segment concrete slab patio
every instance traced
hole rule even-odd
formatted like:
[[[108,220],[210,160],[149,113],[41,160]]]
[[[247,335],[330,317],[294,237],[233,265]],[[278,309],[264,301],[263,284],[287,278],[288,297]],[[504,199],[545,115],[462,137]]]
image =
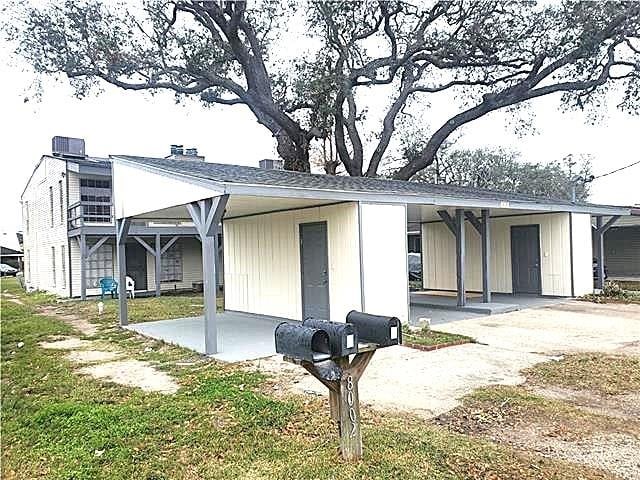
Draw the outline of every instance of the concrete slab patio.
[[[267,357],[275,354],[274,335],[275,327],[285,319],[281,318],[237,312],[226,311],[217,314],[218,340],[219,353],[212,355],[216,359],[228,362],[235,362]],[[131,324],[125,328],[143,335],[193,350],[199,353],[205,353],[204,332],[204,317],[199,316]]]
[[[492,294],[492,302],[483,303],[480,294],[468,294],[467,303],[464,307],[457,306],[457,300],[454,292],[415,291],[410,293],[410,301],[412,306],[418,306],[433,309],[442,309],[476,313],[488,315],[492,315],[511,312],[527,308],[533,308],[560,303],[567,301],[565,298],[544,297],[529,295]]]

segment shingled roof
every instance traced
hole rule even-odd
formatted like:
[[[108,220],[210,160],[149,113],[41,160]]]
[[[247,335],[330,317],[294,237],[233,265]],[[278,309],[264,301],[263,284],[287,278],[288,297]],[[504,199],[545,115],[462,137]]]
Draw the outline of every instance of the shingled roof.
[[[574,203],[564,199],[553,199],[518,193],[514,193],[459,186],[363,177],[337,176],[265,169],[254,167],[214,163],[191,160],[181,160],[123,155],[113,155],[112,158],[119,159],[168,172],[223,184],[233,184],[321,190],[331,192],[345,192],[437,197],[461,199],[486,200],[546,205],[565,206],[569,209],[580,206],[587,207],[594,204],[580,202]]]

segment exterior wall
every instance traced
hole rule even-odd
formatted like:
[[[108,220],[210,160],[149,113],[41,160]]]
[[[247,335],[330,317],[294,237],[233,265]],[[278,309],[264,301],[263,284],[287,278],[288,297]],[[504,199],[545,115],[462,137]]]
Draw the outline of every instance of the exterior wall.
[[[572,245],[574,289],[573,295],[580,296],[592,293],[594,288],[593,271],[593,261],[591,214],[579,214],[571,213],[571,219]]]
[[[512,217],[492,218],[490,235],[491,251],[491,288],[493,292],[504,293],[512,293],[511,249],[510,235],[510,227],[514,225],[539,225],[542,294],[554,296],[571,296],[571,274],[569,220],[569,213],[551,213]],[[423,288],[428,289],[456,290],[455,244],[454,237],[443,222],[423,224],[422,246],[423,250]],[[470,291],[482,291],[481,248],[480,236],[468,222],[465,229],[466,247],[466,288]],[[583,261],[580,268],[584,269]]]
[[[408,322],[408,283],[407,230],[406,209],[405,205],[373,204],[361,203],[360,210],[362,257],[362,275],[364,295],[364,312],[380,315],[396,316],[403,322]]]
[[[223,222],[224,238],[225,308],[298,320],[302,319],[299,224],[326,220],[328,240],[330,315],[332,321],[343,321],[350,310],[361,308],[359,243],[358,238],[358,207],[355,202],[335,205],[272,213],[227,220]]]
[[[640,225],[632,226],[617,227],[615,225],[604,234],[604,246],[605,264],[607,268],[609,277],[640,277]]]
[[[68,175],[68,205],[71,205],[80,201],[80,177],[78,173],[69,170]]]
[[[202,269],[202,256],[201,243],[197,238],[179,238],[176,243],[180,245],[182,249],[182,257],[183,269],[181,282],[161,282],[161,290],[187,289],[191,289],[194,282],[202,282],[203,278]],[[151,254],[147,252],[147,286],[148,290],[155,290],[155,259]],[[165,242],[167,237],[163,237]],[[153,243],[149,244],[153,247]]]
[[[66,161],[43,156],[22,196],[23,236],[25,256],[25,280],[27,288],[31,290],[42,290],[63,296],[68,296],[68,278],[69,266],[68,255],[67,220]],[[51,223],[50,197],[50,186],[53,190],[53,227]],[[60,202],[59,181],[62,181],[63,195],[62,206]],[[55,254],[55,280],[52,255],[52,246]]]

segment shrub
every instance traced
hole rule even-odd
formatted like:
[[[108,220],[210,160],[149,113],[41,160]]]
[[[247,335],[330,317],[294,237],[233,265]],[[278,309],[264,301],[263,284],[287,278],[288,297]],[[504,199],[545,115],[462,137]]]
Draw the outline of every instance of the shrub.
[[[619,298],[626,298],[627,294],[625,290],[617,283],[612,281],[606,281],[602,291],[602,295],[606,297]]]

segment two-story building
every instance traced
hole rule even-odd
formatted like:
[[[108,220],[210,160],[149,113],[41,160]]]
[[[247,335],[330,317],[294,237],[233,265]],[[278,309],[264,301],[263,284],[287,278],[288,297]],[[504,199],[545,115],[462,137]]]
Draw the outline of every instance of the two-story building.
[[[28,289],[49,291],[63,297],[81,297],[100,294],[100,280],[107,277],[118,278],[118,267],[115,252],[115,229],[112,196],[112,169],[110,159],[86,156],[84,140],[65,137],[54,137],[52,141],[52,154],[41,156],[21,196],[24,239],[24,267],[25,281]],[[202,281],[202,267],[201,248],[193,224],[181,221],[156,223],[142,219],[131,226],[131,236],[127,244],[127,274],[135,283],[136,294],[158,294],[162,291],[197,288]],[[190,148],[185,156],[179,146],[173,146],[172,157],[197,161],[205,160]]]

